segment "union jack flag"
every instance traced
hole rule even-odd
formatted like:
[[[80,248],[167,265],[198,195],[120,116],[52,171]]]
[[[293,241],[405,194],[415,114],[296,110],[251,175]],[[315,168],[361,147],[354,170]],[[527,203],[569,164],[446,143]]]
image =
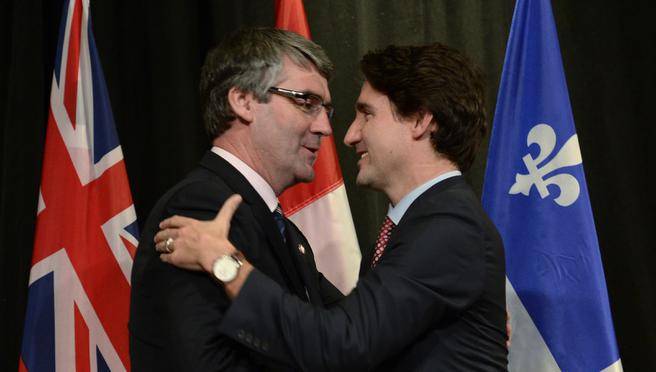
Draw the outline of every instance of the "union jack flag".
[[[34,247],[29,283],[27,308],[19,367],[19,371],[129,371],[128,329],[130,279],[132,263],[137,244],[137,223],[121,149],[115,127],[105,83],[92,33],[88,0],[66,0],[64,4],[52,83]]]

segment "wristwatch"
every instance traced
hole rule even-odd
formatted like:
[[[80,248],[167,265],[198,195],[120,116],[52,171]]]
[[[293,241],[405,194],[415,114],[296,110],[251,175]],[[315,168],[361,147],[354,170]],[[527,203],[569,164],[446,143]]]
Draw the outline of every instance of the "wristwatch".
[[[236,278],[242,263],[237,256],[233,254],[234,255],[224,255],[215,260],[212,266],[212,273],[215,278],[225,284],[230,282]]]

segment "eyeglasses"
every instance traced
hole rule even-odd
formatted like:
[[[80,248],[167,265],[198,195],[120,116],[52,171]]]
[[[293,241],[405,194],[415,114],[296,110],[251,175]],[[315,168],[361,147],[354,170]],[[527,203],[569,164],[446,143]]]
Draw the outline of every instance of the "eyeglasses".
[[[310,93],[301,92],[277,87],[270,87],[267,92],[288,98],[304,112],[313,115],[318,115],[322,107],[324,108],[329,119],[332,119],[334,112],[334,107],[328,103],[324,103],[323,99],[317,95]]]

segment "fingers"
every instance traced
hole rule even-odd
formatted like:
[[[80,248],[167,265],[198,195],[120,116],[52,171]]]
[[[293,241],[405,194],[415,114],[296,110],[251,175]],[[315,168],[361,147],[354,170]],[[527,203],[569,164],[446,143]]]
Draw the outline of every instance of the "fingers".
[[[169,238],[175,239],[178,238],[179,234],[178,229],[174,229],[168,228],[170,229],[165,229],[161,230],[155,235],[154,240],[156,244],[164,242]]]
[[[171,238],[168,238],[164,240],[156,243],[155,246],[156,251],[162,253],[171,253],[174,251],[174,247],[175,239]]]
[[[161,261],[184,269],[193,270],[199,270],[200,266],[191,262],[186,259],[184,255],[181,256],[178,252],[172,252],[170,253],[162,253],[159,257]]]
[[[156,251],[163,253],[171,253],[174,249],[174,244],[175,240],[179,237],[179,229],[167,229],[159,231],[155,236],[154,239]]]
[[[186,226],[193,223],[197,221],[197,220],[190,218],[176,215],[166,219],[159,224],[159,228],[162,230],[169,228],[178,228]]]
[[[213,221],[199,221],[195,219],[181,216],[173,216],[161,222],[159,226],[161,230],[154,235],[155,250],[160,253],[163,253],[162,258],[164,262],[172,263],[177,266],[175,259],[171,255],[177,247],[183,250],[197,249],[192,242],[196,242],[203,237],[206,239],[213,237],[217,239],[222,239],[226,241],[231,221],[242,200],[241,196],[235,194],[226,200],[216,217]]]
[[[171,263],[171,254],[162,254],[158,257],[160,257],[160,260],[166,263]]]
[[[225,232],[226,237],[230,227],[231,220],[239,206],[243,198],[238,194],[234,194],[229,197],[223,205],[218,213],[216,218],[214,219],[214,223],[218,224],[221,229]]]

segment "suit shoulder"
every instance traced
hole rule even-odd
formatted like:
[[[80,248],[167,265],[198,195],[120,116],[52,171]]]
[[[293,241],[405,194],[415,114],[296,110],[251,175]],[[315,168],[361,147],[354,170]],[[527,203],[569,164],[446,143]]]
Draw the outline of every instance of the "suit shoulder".
[[[434,220],[446,219],[471,225],[487,234],[497,235],[496,229],[483,208],[479,198],[464,180],[454,180],[460,182],[454,182],[445,187],[435,187],[427,191],[416,199],[408,209],[401,222],[408,222],[411,220]]]
[[[186,176],[162,195],[151,210],[144,226],[142,237],[149,238],[159,229],[157,227],[162,220],[175,214],[200,219],[208,219],[217,214],[219,208],[228,197],[234,193],[220,177],[202,168],[197,168]]]
[[[155,212],[159,208],[163,214],[176,214],[187,215],[186,211],[205,211],[209,213],[216,213],[224,201],[231,195],[235,193],[221,178],[216,175],[200,169],[192,172],[166,192],[160,199],[153,210]]]
[[[396,254],[403,254],[402,251],[413,252],[409,257],[413,260],[417,258],[432,260],[439,258],[439,262],[464,262],[475,263],[482,268],[488,251],[496,251],[501,245],[496,230],[489,220],[476,196],[469,186],[462,182],[446,188],[431,189],[416,199],[404,215],[392,236],[391,243],[406,246]],[[426,265],[427,270],[434,270],[432,266]],[[421,261],[414,263],[421,266]]]

